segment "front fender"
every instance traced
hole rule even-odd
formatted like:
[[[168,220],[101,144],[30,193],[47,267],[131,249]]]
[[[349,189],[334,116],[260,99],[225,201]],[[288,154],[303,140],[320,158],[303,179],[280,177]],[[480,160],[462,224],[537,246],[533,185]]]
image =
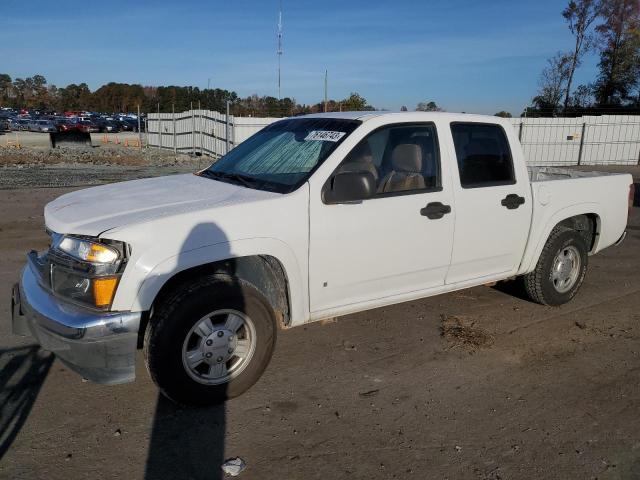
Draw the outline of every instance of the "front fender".
[[[291,313],[291,326],[298,325],[307,322],[309,314],[308,297],[305,293],[308,287],[307,279],[293,250],[283,241],[273,238],[253,238],[202,246],[191,250],[183,251],[176,255],[165,258],[152,267],[137,268],[135,273],[127,276],[127,285],[120,285],[126,288],[129,298],[122,298],[119,305],[114,304],[114,308],[122,308],[134,311],[142,311],[149,310],[158,293],[164,284],[175,275],[185,270],[202,265],[223,260],[241,257],[259,255],[269,255],[279,260],[285,270],[289,283],[289,294]]]

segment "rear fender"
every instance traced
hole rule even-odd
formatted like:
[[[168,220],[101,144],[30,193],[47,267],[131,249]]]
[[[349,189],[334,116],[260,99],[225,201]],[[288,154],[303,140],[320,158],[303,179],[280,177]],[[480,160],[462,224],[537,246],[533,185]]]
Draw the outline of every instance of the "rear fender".
[[[536,230],[534,226],[536,224],[535,213],[532,225],[532,230],[518,272],[519,275],[527,273],[534,269],[549,236],[554,228],[563,221],[575,216],[582,215],[595,215],[597,219],[596,225],[595,238],[591,251],[592,254],[598,251],[599,234],[601,230],[601,223],[602,213],[599,204],[595,203],[585,202],[567,207],[557,212],[544,222],[542,228]]]

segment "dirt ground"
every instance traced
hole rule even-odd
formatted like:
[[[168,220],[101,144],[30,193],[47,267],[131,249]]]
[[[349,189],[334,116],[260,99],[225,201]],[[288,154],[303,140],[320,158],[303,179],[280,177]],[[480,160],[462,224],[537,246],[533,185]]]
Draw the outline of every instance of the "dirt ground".
[[[138,356],[137,382],[108,388],[83,381],[51,356],[21,338],[9,336],[9,295],[29,248],[42,249],[46,244],[42,214],[43,204],[69,189],[57,188],[0,189],[0,399],[0,479],[221,479],[220,465],[226,459],[238,456],[248,463],[241,479],[417,478],[424,479],[640,479],[640,208],[634,208],[626,241],[590,259],[589,271],[579,295],[569,304],[559,308],[544,307],[522,299],[513,284],[477,288],[340,318],[334,323],[316,324],[280,332],[275,356],[261,380],[249,392],[219,408],[181,409],[160,398]]]

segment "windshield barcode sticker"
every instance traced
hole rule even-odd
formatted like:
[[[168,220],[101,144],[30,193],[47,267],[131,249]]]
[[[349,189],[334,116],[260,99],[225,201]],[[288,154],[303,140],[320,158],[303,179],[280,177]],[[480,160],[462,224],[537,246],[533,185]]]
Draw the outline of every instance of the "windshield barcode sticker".
[[[305,141],[313,141],[311,140],[323,141],[338,142],[347,132],[329,131],[312,131],[306,136]]]

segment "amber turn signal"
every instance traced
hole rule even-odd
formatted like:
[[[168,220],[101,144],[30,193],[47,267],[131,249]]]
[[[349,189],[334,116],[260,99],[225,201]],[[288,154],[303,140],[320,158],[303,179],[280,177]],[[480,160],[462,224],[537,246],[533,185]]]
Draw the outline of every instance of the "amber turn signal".
[[[118,281],[118,277],[108,277],[104,278],[98,278],[93,280],[93,290],[95,305],[98,307],[108,307],[112,302]]]

